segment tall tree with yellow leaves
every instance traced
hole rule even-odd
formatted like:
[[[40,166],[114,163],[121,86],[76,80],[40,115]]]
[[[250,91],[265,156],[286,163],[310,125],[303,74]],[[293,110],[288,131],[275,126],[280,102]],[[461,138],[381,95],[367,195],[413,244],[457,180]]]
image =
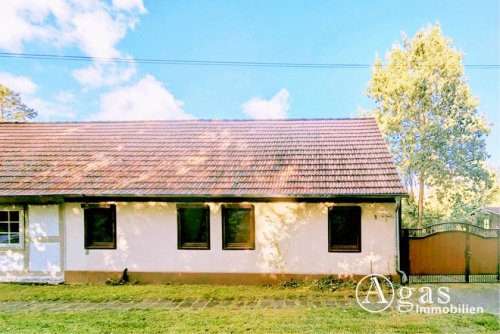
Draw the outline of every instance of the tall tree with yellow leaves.
[[[465,76],[462,62],[463,54],[452,47],[452,40],[443,36],[439,24],[422,29],[411,39],[403,35],[402,44],[396,44],[386,57],[385,63],[377,58],[374,65],[372,77],[367,89],[367,95],[375,101],[376,107],[374,114],[382,131],[390,145],[399,167],[409,188],[413,192],[416,185],[419,194],[413,194],[418,200],[418,211],[417,226],[421,227],[424,214],[424,199],[427,186],[441,193],[451,190],[456,182],[469,189],[484,189],[492,186],[491,176],[486,169],[484,163],[488,156],[486,149],[485,138],[489,132],[489,127],[484,116],[478,112],[478,99],[472,95]],[[482,187],[476,186],[483,183]]]

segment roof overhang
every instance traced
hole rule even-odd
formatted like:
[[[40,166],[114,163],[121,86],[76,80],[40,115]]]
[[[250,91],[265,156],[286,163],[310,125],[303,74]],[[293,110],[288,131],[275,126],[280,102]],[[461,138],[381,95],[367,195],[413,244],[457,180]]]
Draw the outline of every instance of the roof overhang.
[[[48,195],[6,196],[0,196],[0,204],[55,204],[69,202],[309,202],[313,203],[324,202],[348,202],[352,203],[369,202],[394,202],[396,198],[408,197],[408,194],[371,194],[327,195],[290,195],[286,196],[278,195],[137,195],[131,194],[109,195],[97,194],[89,195],[81,194],[79,195]]]

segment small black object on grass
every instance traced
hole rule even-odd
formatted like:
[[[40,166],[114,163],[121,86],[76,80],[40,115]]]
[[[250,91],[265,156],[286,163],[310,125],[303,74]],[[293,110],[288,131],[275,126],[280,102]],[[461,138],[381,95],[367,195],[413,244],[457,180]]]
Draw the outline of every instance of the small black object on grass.
[[[129,283],[128,269],[126,268],[125,268],[120,278],[119,279],[115,279],[111,278],[106,281],[106,284],[111,286],[124,285]]]

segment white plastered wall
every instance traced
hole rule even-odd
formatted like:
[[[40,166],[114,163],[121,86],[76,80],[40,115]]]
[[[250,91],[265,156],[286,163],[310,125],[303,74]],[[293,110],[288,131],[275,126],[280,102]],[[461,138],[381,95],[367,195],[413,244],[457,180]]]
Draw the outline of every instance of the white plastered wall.
[[[20,210],[22,241],[21,245],[4,246],[0,247],[0,281],[28,281],[59,282],[63,280],[63,252],[64,248],[63,231],[64,227],[61,217],[63,213],[58,205],[13,205],[9,206],[0,206],[0,210]]]
[[[394,274],[395,241],[394,204],[384,203],[342,204],[338,205],[360,205],[362,212],[362,251],[358,253],[336,253],[328,252],[328,206],[332,204],[320,203],[255,203],[255,250],[223,250],[220,203],[210,203],[210,250],[177,250],[177,220],[175,203],[148,203],[130,202],[117,204],[117,250],[84,250],[84,231],[83,210],[78,203],[65,205],[66,253],[66,271],[120,271],[127,267],[130,271],[147,272],[255,273],[327,274],[354,275],[362,275],[371,273]]]

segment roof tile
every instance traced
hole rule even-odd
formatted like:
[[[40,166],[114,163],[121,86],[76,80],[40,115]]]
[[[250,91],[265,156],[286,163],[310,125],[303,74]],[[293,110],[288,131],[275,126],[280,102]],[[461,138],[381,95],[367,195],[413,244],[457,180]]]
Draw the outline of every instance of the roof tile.
[[[370,118],[351,119],[236,121],[219,120],[53,123],[0,123],[0,196],[55,195],[98,195],[227,196],[325,196],[348,195],[393,195],[406,193],[390,154],[374,120]]]

